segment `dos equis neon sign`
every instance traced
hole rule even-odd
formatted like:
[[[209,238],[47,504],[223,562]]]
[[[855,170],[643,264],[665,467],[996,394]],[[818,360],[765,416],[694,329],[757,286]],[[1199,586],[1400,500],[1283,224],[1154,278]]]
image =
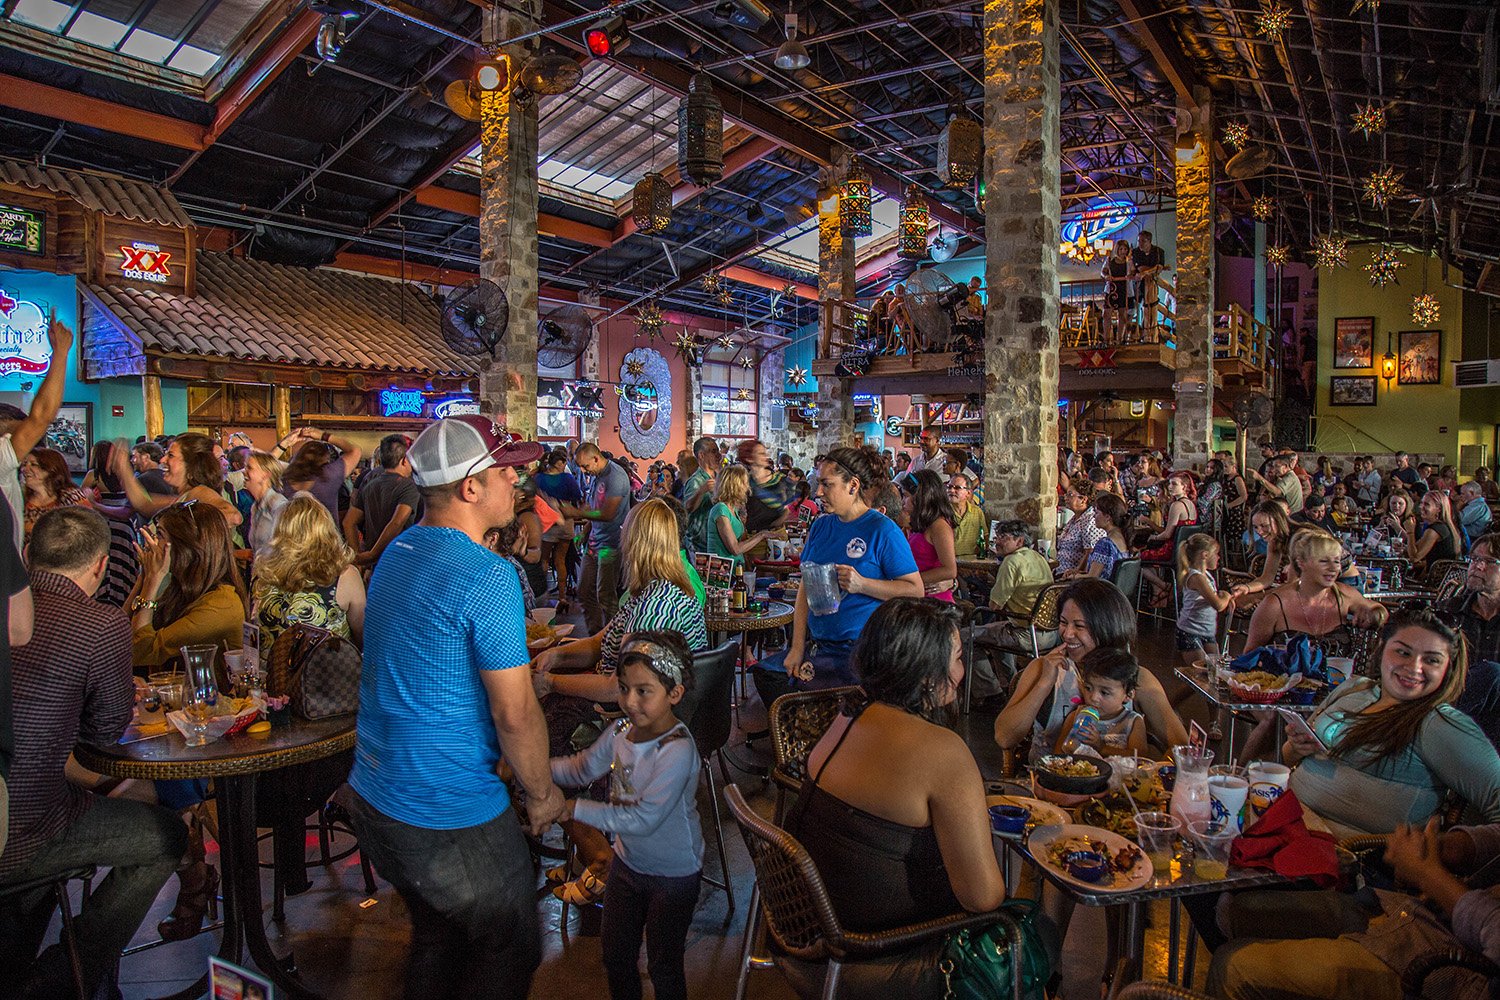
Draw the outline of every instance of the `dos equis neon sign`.
[[[1137,206],[1129,198],[1101,196],[1090,200],[1079,215],[1063,224],[1061,234],[1063,241],[1069,243],[1078,243],[1081,235],[1085,244],[1106,238],[1128,227],[1137,217]]]
[[[134,242],[127,246],[120,246],[121,262],[120,270],[123,276],[133,280],[157,284],[166,284],[171,277],[171,271],[168,264],[172,256],[171,252],[162,251],[158,245],[144,242]]]

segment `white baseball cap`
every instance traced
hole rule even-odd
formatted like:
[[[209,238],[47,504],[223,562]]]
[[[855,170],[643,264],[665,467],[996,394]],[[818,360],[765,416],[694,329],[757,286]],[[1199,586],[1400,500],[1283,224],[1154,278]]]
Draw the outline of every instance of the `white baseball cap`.
[[[538,442],[527,442],[507,433],[487,417],[470,414],[442,419],[426,428],[409,447],[407,456],[412,468],[412,480],[419,486],[439,486],[459,481],[494,466],[524,466],[540,459],[546,448]]]

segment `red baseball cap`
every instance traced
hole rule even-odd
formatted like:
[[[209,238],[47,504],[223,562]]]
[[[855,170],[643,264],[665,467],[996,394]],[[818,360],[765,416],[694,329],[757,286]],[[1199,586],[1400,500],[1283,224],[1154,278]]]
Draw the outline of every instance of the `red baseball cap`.
[[[412,470],[412,479],[420,486],[439,486],[458,481],[493,466],[518,467],[540,460],[546,448],[538,442],[528,442],[506,432],[487,416],[468,414],[443,419],[426,428],[411,445],[407,454]]]

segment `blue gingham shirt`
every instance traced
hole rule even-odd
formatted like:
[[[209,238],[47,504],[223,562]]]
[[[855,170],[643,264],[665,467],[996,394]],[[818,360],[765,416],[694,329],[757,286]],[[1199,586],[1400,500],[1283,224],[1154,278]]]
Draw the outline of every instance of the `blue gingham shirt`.
[[[460,829],[487,823],[509,808],[509,794],[495,771],[501,751],[480,671],[528,667],[521,593],[516,574],[506,561],[455,529],[418,525],[408,529],[387,547],[372,576],[366,607],[363,666],[352,786],[375,810],[402,823],[429,829]]]

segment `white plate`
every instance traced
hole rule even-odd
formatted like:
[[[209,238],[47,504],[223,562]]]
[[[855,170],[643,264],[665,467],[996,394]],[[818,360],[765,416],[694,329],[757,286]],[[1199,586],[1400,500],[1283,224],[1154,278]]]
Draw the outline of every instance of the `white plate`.
[[[553,632],[551,636],[526,642],[529,651],[536,652],[546,649],[556,644],[564,638],[571,635],[575,628],[575,624],[570,623],[561,625],[553,626]]]
[[[1024,796],[1023,795],[990,795],[986,797],[986,806],[1007,805],[1018,806],[1030,810],[1031,815],[1028,826],[1064,825],[1071,822],[1071,818],[1067,812],[1059,806],[1034,798]]]
[[[1036,862],[1060,878],[1082,889],[1093,892],[1112,893],[1125,892],[1141,888],[1150,883],[1154,873],[1153,866],[1143,851],[1135,865],[1129,871],[1115,874],[1113,884],[1088,882],[1074,877],[1063,868],[1052,863],[1048,850],[1054,842],[1071,837],[1088,837],[1107,845],[1112,855],[1127,846],[1141,850],[1134,843],[1119,835],[1101,828],[1079,824],[1065,824],[1058,826],[1037,827],[1027,842],[1027,849]]]

